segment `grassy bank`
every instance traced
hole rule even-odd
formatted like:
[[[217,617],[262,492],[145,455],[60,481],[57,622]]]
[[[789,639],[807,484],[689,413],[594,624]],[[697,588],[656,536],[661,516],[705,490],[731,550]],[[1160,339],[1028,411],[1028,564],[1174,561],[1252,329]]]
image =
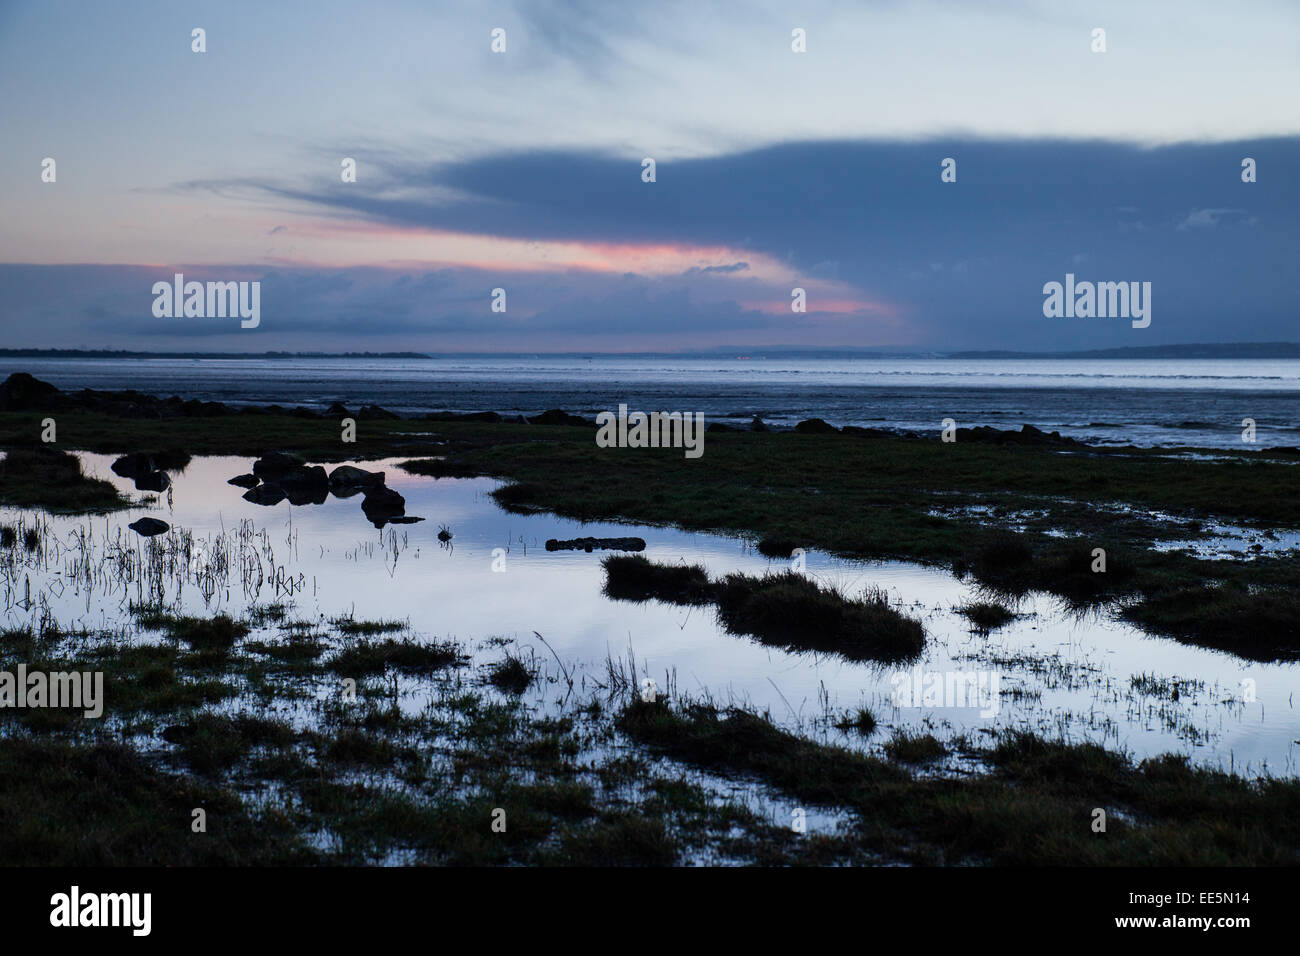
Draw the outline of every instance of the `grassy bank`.
[[[895,734],[877,756],[789,733],[759,714],[685,702],[646,702],[635,698],[636,679],[615,668],[587,694],[563,694],[564,678],[507,649],[477,665],[452,645],[411,634],[345,634],[335,626],[261,608],[232,624],[139,609],[157,643],[111,633],[0,632],[0,668],[95,669],[105,674],[105,717],[99,721],[56,709],[0,709],[0,862],[26,865],[414,864],[667,865],[695,862],[766,864],[889,863],[1035,865],[1270,865],[1300,863],[1300,782],[1266,780],[1254,784],[1167,757],[1138,764],[1095,746],[1055,743],[1025,734],[1004,735],[990,745]],[[928,771],[952,753],[985,764],[988,774],[937,777]],[[844,715],[844,734],[872,735],[875,721],[866,712]],[[802,833],[791,824],[800,810],[829,819]],[[548,708],[520,694],[555,684]],[[1106,832],[1094,831],[1097,808],[1106,811]],[[192,636],[206,633],[234,636],[214,643]]]

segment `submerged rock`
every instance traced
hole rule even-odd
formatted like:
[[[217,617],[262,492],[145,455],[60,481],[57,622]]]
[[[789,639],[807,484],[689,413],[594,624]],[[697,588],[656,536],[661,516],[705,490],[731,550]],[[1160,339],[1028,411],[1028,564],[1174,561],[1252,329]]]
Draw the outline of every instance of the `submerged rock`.
[[[362,508],[363,512],[372,523],[379,527],[404,515],[405,500],[400,494],[384,486],[378,486],[366,490]]]
[[[605,538],[586,537],[566,540],[550,539],[545,542],[546,551],[573,550],[582,550],[587,552],[601,550],[643,551],[646,546],[645,540],[638,537],[623,537]]]
[[[246,488],[251,488],[255,487],[260,483],[260,479],[256,475],[250,474],[243,474],[229,479],[227,483],[236,486]]]
[[[280,477],[305,466],[304,460],[296,456],[280,452],[273,452],[255,461],[252,470],[254,475],[266,482],[277,482]]]
[[[152,457],[141,453],[129,453],[118,458],[111,464],[110,469],[116,474],[124,478],[135,480],[155,470],[155,465]]]
[[[329,492],[340,498],[346,498],[368,489],[384,485],[385,472],[372,472],[350,465],[340,465],[328,475]]]
[[[165,491],[171,484],[169,476],[164,471],[156,470],[139,475],[135,479],[135,486],[137,490],[159,492]]]
[[[144,537],[152,537],[167,532],[170,526],[162,520],[150,517],[143,517],[128,525],[131,530]]]
[[[284,490],[275,484],[262,484],[247,491],[242,497],[246,500],[258,505],[271,506],[283,501],[287,496]]]

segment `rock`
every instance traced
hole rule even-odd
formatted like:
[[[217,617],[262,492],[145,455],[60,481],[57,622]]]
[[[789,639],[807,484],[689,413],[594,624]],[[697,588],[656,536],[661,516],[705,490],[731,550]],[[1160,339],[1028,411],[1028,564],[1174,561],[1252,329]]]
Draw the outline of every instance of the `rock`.
[[[58,388],[50,383],[37,379],[25,372],[18,372],[10,375],[0,386],[0,411],[14,411],[43,410],[55,408],[62,404],[62,394]]]
[[[292,505],[321,504],[327,499],[329,492],[329,482],[324,468],[320,466],[303,466],[282,474],[277,483],[284,491]]]
[[[247,491],[242,497],[246,500],[258,505],[273,506],[284,500],[287,496],[283,489],[274,484],[262,484]]]
[[[306,486],[304,487],[296,487],[292,490],[284,489],[289,502],[293,506],[315,505],[324,504],[329,496],[328,486]]]
[[[526,420],[529,424],[538,425],[558,425],[573,426],[594,427],[594,422],[570,414],[558,409],[552,409]]]
[[[385,472],[372,472],[350,465],[340,465],[331,472],[328,477],[329,490],[337,497],[342,498],[350,497],[369,488],[384,486]]]
[[[756,432],[766,432],[770,430],[768,426],[764,423],[759,415],[755,415],[751,423],[750,430]]]
[[[137,490],[157,492],[165,491],[171,484],[169,476],[161,470],[154,470],[143,474],[135,478],[135,486]]]
[[[296,456],[280,452],[273,452],[255,461],[252,469],[253,474],[265,482],[275,482],[282,476],[296,469],[304,467],[304,463],[302,459]]]
[[[824,434],[837,433],[838,429],[820,418],[812,418],[814,419],[803,420],[796,424],[795,431],[802,434]]]
[[[403,496],[383,485],[366,490],[362,509],[367,518],[378,527],[404,514],[405,502]]]
[[[329,489],[329,479],[323,466],[316,466],[301,466],[282,473],[277,483],[287,491],[301,489]]]
[[[636,537],[600,538],[587,537],[567,540],[550,539],[545,542],[545,548],[548,552],[563,550],[582,550],[590,553],[594,550],[642,551],[646,546],[645,540]]]
[[[333,417],[344,418],[355,417],[345,406],[340,403],[336,402],[329,406],[327,410],[327,415]]]
[[[151,456],[140,453],[131,453],[120,457],[113,462],[110,467],[113,472],[122,477],[135,480],[155,470],[154,462]]]
[[[148,517],[143,517],[128,525],[131,530],[144,537],[152,537],[166,532],[170,529],[167,523],[159,519]]]
[[[1008,444],[1057,445],[1082,446],[1083,444],[1075,439],[1061,436],[1059,432],[1046,433],[1027,423],[1019,431],[998,429],[990,426],[979,426],[972,428],[957,428],[955,435],[957,441],[974,441],[1001,445]]]
[[[400,420],[400,416],[388,410],[378,406],[364,406],[359,411],[355,417],[359,420]]]
[[[246,488],[252,488],[258,485],[260,481],[258,477],[252,474],[243,474],[232,478],[228,480],[228,484]]]

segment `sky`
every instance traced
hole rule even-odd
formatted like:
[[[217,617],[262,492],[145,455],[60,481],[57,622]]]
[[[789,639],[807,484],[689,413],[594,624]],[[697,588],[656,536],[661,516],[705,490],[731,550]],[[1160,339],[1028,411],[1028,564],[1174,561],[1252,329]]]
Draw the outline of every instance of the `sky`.
[[[1300,3],[863,2],[365,2],[0,2],[0,346],[215,351],[630,351],[773,347],[1051,350],[1203,342],[1300,340],[1294,278],[1300,242]],[[188,281],[260,282],[260,322],[252,329],[229,317],[155,316],[153,285],[179,273]],[[1151,283],[1151,324],[1137,329],[1125,318],[1044,317],[1045,283],[1075,281]],[[1242,182],[1243,159],[1254,159],[1255,182]],[[806,311],[792,311],[793,290],[802,288]],[[355,183],[341,176],[344,159],[355,161]],[[941,177],[946,159],[955,160],[955,182]]]

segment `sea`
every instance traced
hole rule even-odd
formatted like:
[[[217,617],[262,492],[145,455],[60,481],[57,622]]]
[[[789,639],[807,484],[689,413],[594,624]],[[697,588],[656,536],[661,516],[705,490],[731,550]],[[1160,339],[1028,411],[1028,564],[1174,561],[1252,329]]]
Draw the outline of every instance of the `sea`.
[[[918,433],[938,433],[949,418],[960,427],[987,426],[1016,429],[1026,424],[1098,445],[1261,450],[1300,446],[1300,359],[793,358],[756,355],[696,356],[513,356],[416,358],[292,357],[200,358],[1,357],[0,376],[25,370],[64,389],[137,390],[151,394],[242,404],[278,404],[322,409],[337,401],[351,408],[375,404],[402,413],[495,411],[505,415],[531,415],[554,407],[588,417],[605,410],[701,412],[707,421],[747,426],[756,416],[777,429],[808,419]]]

